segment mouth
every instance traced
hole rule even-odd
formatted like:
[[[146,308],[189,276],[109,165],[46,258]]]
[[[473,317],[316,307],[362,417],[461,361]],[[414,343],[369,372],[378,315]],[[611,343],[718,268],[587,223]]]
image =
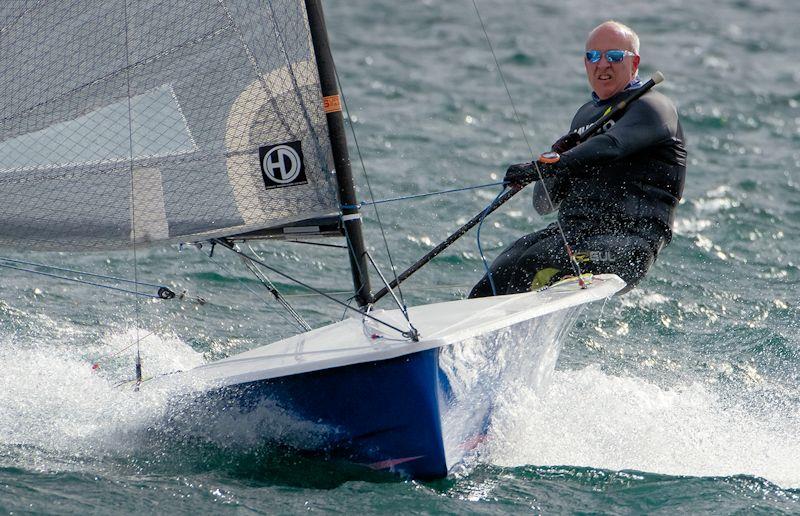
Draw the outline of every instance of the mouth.
[[[612,76],[609,74],[600,74],[596,76],[597,80],[602,81],[608,81],[612,79]]]

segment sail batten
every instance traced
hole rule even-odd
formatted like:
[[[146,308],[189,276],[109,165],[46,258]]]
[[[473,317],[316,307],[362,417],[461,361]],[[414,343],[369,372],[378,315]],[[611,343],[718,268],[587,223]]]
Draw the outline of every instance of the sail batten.
[[[274,0],[267,5],[249,0],[115,0],[104,2],[18,2],[14,8],[0,6],[0,51],[6,56],[0,74],[0,93],[6,101],[0,108],[0,245],[63,250],[101,250],[127,247],[134,243],[175,242],[246,233],[330,215],[339,211],[334,181],[331,146],[303,0]]]

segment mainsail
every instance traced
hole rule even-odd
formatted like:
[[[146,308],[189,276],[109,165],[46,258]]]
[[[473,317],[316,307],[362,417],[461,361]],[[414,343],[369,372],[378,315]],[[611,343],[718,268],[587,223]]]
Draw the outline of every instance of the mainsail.
[[[305,5],[302,0],[109,0],[103,2],[46,0],[21,0],[0,3],[0,99],[0,245],[42,249],[98,250],[125,247],[134,242],[187,241],[254,231],[312,218],[323,218],[339,212],[329,135]]]

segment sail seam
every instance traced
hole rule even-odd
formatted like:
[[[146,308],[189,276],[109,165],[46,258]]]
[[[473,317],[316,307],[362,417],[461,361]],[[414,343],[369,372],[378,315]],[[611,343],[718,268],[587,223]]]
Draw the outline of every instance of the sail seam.
[[[145,166],[152,160],[160,159],[175,164],[199,161],[206,161],[215,154],[206,154],[198,155],[196,150],[181,153],[165,154],[161,155],[157,154],[138,157],[131,160],[134,164]],[[128,163],[128,159],[120,158],[114,159],[96,160],[73,164],[62,164],[26,167],[0,170],[0,174],[14,174],[22,172],[29,172],[49,170],[61,168],[81,169],[85,166],[121,163]],[[13,183],[37,182],[47,179],[68,179],[80,176],[88,177],[105,174],[109,171],[99,170],[74,170],[54,175],[38,175],[34,177],[6,178],[0,177],[0,184]],[[258,146],[243,150],[227,152],[221,155],[228,157],[232,157],[244,155],[250,155],[258,151]]]
[[[13,27],[24,17],[31,12],[39,8],[42,4],[42,0],[37,0],[36,5],[25,10],[17,16],[18,17],[8,24],[0,28],[0,35],[1,35],[8,30]]]

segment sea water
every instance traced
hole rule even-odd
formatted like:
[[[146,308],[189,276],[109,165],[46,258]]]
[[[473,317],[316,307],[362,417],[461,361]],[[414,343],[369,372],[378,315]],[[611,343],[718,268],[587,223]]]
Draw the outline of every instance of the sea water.
[[[257,445],[242,447],[201,434],[177,435],[158,430],[173,393],[156,390],[135,393],[121,383],[132,379],[135,343],[139,340],[146,377],[187,368],[291,335],[294,327],[273,307],[247,290],[261,287],[218,249],[212,260],[198,250],[156,247],[132,253],[30,255],[20,248],[4,255],[118,276],[137,277],[206,298],[208,303],[141,301],[107,291],[11,272],[0,274],[0,510],[14,513],[207,512],[268,513],[318,510],[348,512],[723,512],[800,513],[800,348],[797,287],[800,282],[800,70],[794,65],[800,5],[790,0],[666,1],[651,3],[569,0],[559,3],[476,0],[514,105],[501,81],[472,2],[326,1],[329,32],[352,123],[374,195],[379,199],[499,181],[508,164],[529,160],[565,131],[575,109],[589,98],[581,57],[586,32],[609,17],[631,24],[641,35],[642,76],[661,70],[667,81],[657,87],[676,102],[688,140],[689,166],[684,199],[678,209],[674,237],[644,281],[631,294],[586,308],[560,343],[560,357],[545,381],[501,383],[492,393],[493,414],[487,436],[469,463],[446,479],[430,483],[408,482]],[[364,209],[370,250],[389,272],[384,233],[395,266],[407,266],[495,198],[497,187],[380,206],[381,233],[374,208]],[[462,297],[483,272],[474,234],[470,234],[404,284],[405,301],[413,305]],[[269,262],[346,300],[349,284],[346,255],[335,250],[295,244],[263,245],[257,250]],[[547,225],[553,218],[536,216],[524,192],[486,220],[480,234],[488,260],[521,235]],[[313,327],[340,319],[341,309],[283,280],[277,284]],[[358,154],[350,139],[360,198],[370,197]],[[524,338],[509,336],[510,350]]]

